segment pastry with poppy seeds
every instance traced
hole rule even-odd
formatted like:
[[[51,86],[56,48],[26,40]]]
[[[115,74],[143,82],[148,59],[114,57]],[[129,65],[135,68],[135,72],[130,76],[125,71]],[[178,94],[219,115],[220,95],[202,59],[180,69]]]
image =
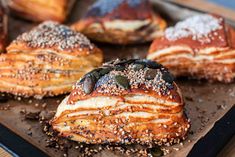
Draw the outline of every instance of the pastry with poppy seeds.
[[[58,131],[60,136],[66,137],[75,141],[95,144],[106,143],[128,144],[130,143],[151,144],[155,143],[160,145],[163,144],[172,144],[178,142],[182,139],[185,139],[190,126],[189,121],[186,117],[183,111],[184,105],[180,90],[174,81],[173,76],[161,65],[155,62],[148,60],[130,59],[132,60],[116,60],[103,64],[103,66],[88,73],[79,81],[74,86],[72,91],[68,97],[66,97],[58,107],[55,116],[50,122],[54,130]]]
[[[148,0],[117,0],[113,1],[107,0],[98,0],[89,8],[85,16],[81,20],[71,26],[74,29],[80,31],[91,39],[96,40],[101,42],[105,42],[115,44],[126,44],[141,43],[150,41],[159,36],[163,34],[163,30],[166,26],[166,22],[158,15],[154,12]]]
[[[41,24],[29,31],[24,33],[16,38],[7,48],[7,53],[0,55],[0,91],[27,97],[32,96],[39,98],[46,96],[52,96],[70,92],[72,85],[86,73],[95,68],[101,65],[103,58],[102,52],[96,47],[83,35],[70,29],[69,27],[62,25],[56,22],[48,21]]]
[[[173,27],[167,28],[163,37],[159,37],[155,39],[150,48],[147,58],[148,59],[154,60],[162,64],[168,68],[175,76],[189,76],[194,78],[203,79],[207,79],[211,81],[219,81],[228,83],[233,81],[235,77],[235,31],[232,27],[225,23],[223,18],[215,15],[205,14],[194,16],[178,23]]]
[[[59,22],[64,22],[72,7],[75,1],[73,0],[8,0],[7,3],[7,5],[10,10],[14,15],[22,17],[26,19],[39,22],[42,21],[51,20]]]

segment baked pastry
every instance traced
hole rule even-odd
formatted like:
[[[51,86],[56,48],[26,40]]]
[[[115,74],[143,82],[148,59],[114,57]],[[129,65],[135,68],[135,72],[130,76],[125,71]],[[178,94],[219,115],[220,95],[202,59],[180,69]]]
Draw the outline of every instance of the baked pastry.
[[[230,82],[234,80],[235,74],[235,30],[230,26],[225,23],[223,18],[218,16],[206,14],[198,15],[197,16],[191,17],[183,21],[178,23],[173,27],[167,28],[165,32],[163,37],[159,37],[155,39],[150,48],[147,58],[148,59],[154,60],[162,64],[168,68],[175,76],[188,76],[201,79],[207,79],[213,81]]]
[[[5,50],[6,43],[7,39],[7,34],[8,22],[7,24],[8,19],[7,15],[5,13],[1,4],[0,2],[0,53],[4,52]]]
[[[96,144],[105,143],[137,143],[144,144],[151,143],[164,144],[178,142],[185,137],[190,125],[183,111],[184,102],[183,102],[180,90],[174,81],[172,75],[163,67],[159,64],[155,62],[147,60],[139,60],[133,59],[131,60],[116,60],[106,63],[100,68],[94,70],[85,75],[74,87],[70,95],[64,99],[57,109],[55,116],[51,122],[54,130],[58,131],[60,136],[64,136],[76,141]]]
[[[36,21],[42,21],[51,20],[60,22],[64,22],[67,16],[71,9],[73,4],[76,1],[72,0],[8,0],[7,4],[10,11],[14,13],[16,15],[24,18],[29,20]]]
[[[142,43],[147,41],[151,41],[163,33],[163,30],[166,26],[166,22],[158,15],[154,13],[148,0],[117,0],[113,1],[107,0],[97,0],[88,10],[85,16],[79,21],[72,26],[73,29],[80,31],[91,39],[96,40],[102,42],[106,42],[116,44],[123,44]]]
[[[55,22],[47,21],[34,28],[30,31],[22,34],[7,47],[7,53],[0,55],[0,91],[22,96],[33,96],[37,98],[40,98],[44,96],[52,96],[65,93],[70,92],[73,84],[82,76],[89,71],[102,64],[102,52],[97,48],[83,35],[77,32],[73,31],[68,27]]]

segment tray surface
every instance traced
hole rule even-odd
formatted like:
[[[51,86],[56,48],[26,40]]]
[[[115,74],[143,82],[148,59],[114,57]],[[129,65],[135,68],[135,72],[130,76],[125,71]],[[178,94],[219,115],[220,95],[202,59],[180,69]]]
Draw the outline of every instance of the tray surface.
[[[192,123],[191,130],[187,139],[182,143],[166,148],[169,152],[168,156],[186,156],[196,142],[210,130],[216,121],[222,117],[232,106],[234,104],[235,96],[235,83],[230,84],[214,83],[209,83],[205,81],[198,81],[182,78],[176,80],[176,81],[181,89],[186,103],[185,107],[185,111]],[[49,137],[43,133],[41,124],[37,121],[30,120],[26,120],[25,115],[21,113],[28,112],[55,111],[58,105],[65,95],[51,98],[45,98],[41,100],[30,99],[12,99],[5,103],[0,103],[0,123],[2,124],[50,156],[62,156],[66,152],[47,147]],[[145,58],[150,43],[137,45],[125,46],[109,45],[97,43],[95,44],[104,51],[105,61],[118,58]],[[10,17],[9,22],[9,41],[12,41],[17,35],[30,29],[36,24],[16,18]],[[78,1],[72,11],[68,24],[80,18],[88,6],[94,0],[87,0],[85,1]],[[66,149],[69,156],[79,156],[81,155],[77,148],[77,143],[66,140],[66,141],[71,148]],[[94,155],[97,156],[124,156],[118,151],[113,151],[106,149]]]

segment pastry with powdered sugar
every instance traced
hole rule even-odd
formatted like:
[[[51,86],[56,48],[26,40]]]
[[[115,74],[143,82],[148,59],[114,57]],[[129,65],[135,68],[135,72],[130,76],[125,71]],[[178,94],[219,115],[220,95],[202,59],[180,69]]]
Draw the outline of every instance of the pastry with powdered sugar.
[[[179,22],[174,26],[166,29],[163,37],[159,37],[155,39],[150,48],[147,57],[149,59],[157,61],[165,66],[176,76],[189,76],[194,78],[203,79],[207,79],[211,81],[232,82],[235,77],[235,31],[232,27],[225,23],[223,18],[215,15],[205,14],[200,14],[186,19],[183,21]]]

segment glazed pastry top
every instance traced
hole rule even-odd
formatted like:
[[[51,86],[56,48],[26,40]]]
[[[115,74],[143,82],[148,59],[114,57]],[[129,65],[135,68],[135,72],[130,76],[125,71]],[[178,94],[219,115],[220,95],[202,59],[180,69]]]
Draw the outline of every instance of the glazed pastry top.
[[[72,30],[68,27],[64,25],[58,24],[60,23],[50,21],[46,21],[41,24],[30,31],[22,34],[23,35],[18,36],[16,40],[13,41],[14,44],[22,43],[26,43],[27,47],[34,48],[51,48],[55,49],[59,51],[67,51],[67,52],[71,51],[76,51],[76,50],[80,51],[84,51],[84,49],[88,49],[91,50],[95,47],[94,46],[90,41],[90,40],[80,33]]]
[[[165,33],[163,37],[159,38],[157,38],[152,46],[156,50],[163,49],[167,47],[178,45],[190,45],[191,48],[195,50],[199,49],[203,49],[209,47],[216,47],[225,48],[229,46],[229,39],[227,35],[228,29],[231,29],[227,27],[226,26],[223,18],[218,16],[206,14],[201,14],[203,15],[198,15],[188,18],[185,20],[177,23],[174,27],[170,27],[165,30]]]
[[[127,20],[136,19],[145,19],[151,17],[150,5],[148,1],[149,0],[117,0],[113,1],[107,0],[99,0],[95,3],[89,8],[87,13],[85,17],[97,18],[101,18],[106,17],[104,18],[108,20],[113,19],[123,19]],[[138,7],[138,10],[135,8]]]
[[[221,18],[217,18],[210,15],[198,15],[200,16],[195,16],[187,19],[183,21],[177,23],[174,27],[170,27],[166,29],[165,34],[165,36],[168,40],[173,41],[183,38],[190,37],[192,37],[193,40],[197,40],[202,43],[206,43],[211,41],[213,38],[211,36],[215,34],[210,34],[211,32],[222,29],[222,25],[223,19]]]
[[[74,87],[74,89],[70,95],[69,103],[72,104],[79,99],[84,99],[91,96],[103,95],[116,96],[121,96],[130,93],[140,92],[146,93],[147,91],[152,95],[159,95],[166,98],[170,97],[175,94],[174,101],[180,101],[180,96],[175,93],[177,88],[174,82],[173,76],[168,72],[168,70],[161,65],[155,62],[148,60],[144,60],[132,59],[130,60],[115,60],[104,64],[103,67],[94,70],[85,75]]]

